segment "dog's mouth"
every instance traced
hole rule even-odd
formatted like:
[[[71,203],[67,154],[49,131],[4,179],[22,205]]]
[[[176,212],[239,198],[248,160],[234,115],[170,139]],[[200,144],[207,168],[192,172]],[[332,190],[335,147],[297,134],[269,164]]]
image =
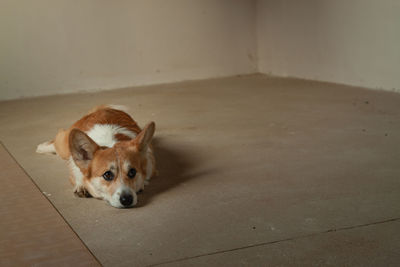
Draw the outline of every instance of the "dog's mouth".
[[[135,204],[133,204],[133,203],[129,205],[124,205],[120,203],[116,203],[116,204],[109,201],[107,201],[109,205],[115,208],[124,209],[128,209],[133,208],[137,205]]]

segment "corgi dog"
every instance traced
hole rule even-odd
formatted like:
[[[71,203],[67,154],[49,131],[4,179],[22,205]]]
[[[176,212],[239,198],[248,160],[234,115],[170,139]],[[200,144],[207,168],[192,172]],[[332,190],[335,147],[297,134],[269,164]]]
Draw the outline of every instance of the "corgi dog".
[[[56,154],[68,162],[70,173],[70,180],[74,187],[74,193],[80,197],[92,197],[105,200],[113,207],[122,208],[129,208],[137,204],[137,192],[141,191],[155,173],[155,160],[151,145],[151,141],[155,131],[155,122],[150,122],[142,130],[132,118],[125,112],[122,106],[103,105],[96,108],[76,122],[67,130],[61,129],[53,140],[40,144],[35,152]]]

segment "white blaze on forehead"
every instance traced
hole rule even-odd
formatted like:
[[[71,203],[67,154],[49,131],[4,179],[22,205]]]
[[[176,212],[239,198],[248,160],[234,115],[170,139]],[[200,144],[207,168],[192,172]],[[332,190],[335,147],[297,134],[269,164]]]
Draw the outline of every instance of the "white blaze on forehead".
[[[131,163],[129,161],[125,160],[123,163],[123,167],[122,165],[123,170],[122,171],[128,172],[131,167]]]
[[[117,169],[117,162],[113,161],[111,162],[109,162],[107,168],[115,174],[113,175],[116,175]]]
[[[85,133],[99,145],[100,146],[111,147],[115,146],[113,145],[119,141],[115,138],[115,135],[120,134],[126,135],[132,139],[136,137],[136,133],[133,132],[125,128],[118,125],[112,124],[95,124],[92,129],[91,129]]]

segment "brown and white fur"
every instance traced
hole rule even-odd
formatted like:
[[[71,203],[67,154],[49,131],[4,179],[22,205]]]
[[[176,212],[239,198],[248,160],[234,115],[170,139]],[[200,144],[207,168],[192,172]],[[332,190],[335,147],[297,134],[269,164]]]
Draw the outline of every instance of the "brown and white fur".
[[[115,207],[120,208],[131,207],[137,204],[137,192],[143,190],[148,181],[155,173],[155,160],[151,146],[151,142],[155,129],[155,122],[150,122],[142,130],[132,118],[118,106],[100,106],[76,122],[68,130],[60,129],[54,140],[40,144],[37,148],[37,153],[56,153],[63,159],[68,161],[70,172],[70,180],[74,187],[74,193],[81,197],[87,197],[92,196],[96,198],[105,200]]]

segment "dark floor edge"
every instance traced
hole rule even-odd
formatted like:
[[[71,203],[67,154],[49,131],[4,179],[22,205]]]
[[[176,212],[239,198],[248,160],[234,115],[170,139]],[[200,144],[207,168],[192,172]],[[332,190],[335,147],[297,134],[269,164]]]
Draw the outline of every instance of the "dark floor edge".
[[[164,265],[165,264],[180,262],[192,259],[219,254],[240,250],[263,246],[270,245],[283,242],[292,241],[312,237],[328,233],[334,232],[345,231],[354,229],[359,228],[371,226],[387,223],[398,221],[400,221],[400,217],[394,218],[375,222],[357,225],[345,227],[338,228],[334,228],[324,231],[294,237],[288,238],[272,241],[255,244],[246,246],[229,249],[212,252],[183,258],[162,262],[154,264],[148,265],[148,267]]]
[[[99,266],[103,266],[98,259],[94,254],[89,248],[86,244],[80,237],[77,233],[68,222],[65,218],[55,206],[46,196],[42,194],[42,190],[40,188],[33,179],[27,172],[20,164],[8,149],[2,141],[0,141],[0,144],[16,163],[29,178],[37,189],[39,190],[39,193],[43,195],[43,196],[50,204],[56,211],[61,217],[67,225],[76,236],[81,242],[88,251],[99,265]]]
[[[191,78],[180,80],[175,80],[162,82],[143,84],[135,84],[122,86],[118,87],[102,88],[97,88],[85,89],[77,91],[68,91],[59,93],[38,95],[22,96],[14,98],[8,99],[0,99],[0,103],[3,102],[8,102],[29,99],[36,99],[48,97],[61,96],[73,95],[78,94],[88,94],[97,93],[108,92],[116,90],[146,88],[156,86],[161,86],[192,82],[199,82],[207,80],[215,80],[238,77],[264,76],[264,77],[276,79],[298,80],[300,81],[322,83],[340,86],[344,86],[369,90],[386,92],[400,94],[400,88],[395,88],[373,87],[365,85],[360,85],[337,81],[324,80],[319,79],[315,79],[308,77],[301,77],[294,75],[286,75],[274,73],[266,72],[262,72],[258,70],[253,70],[255,71],[236,74],[219,75],[215,76],[199,78]]]

